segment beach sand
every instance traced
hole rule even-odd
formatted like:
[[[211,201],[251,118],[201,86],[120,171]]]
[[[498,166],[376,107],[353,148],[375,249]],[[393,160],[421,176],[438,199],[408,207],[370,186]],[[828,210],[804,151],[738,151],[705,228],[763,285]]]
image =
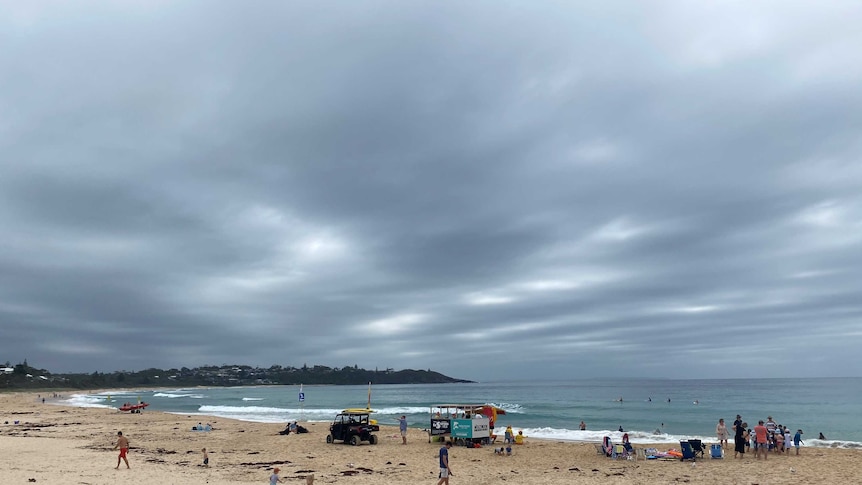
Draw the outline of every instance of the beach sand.
[[[428,436],[422,430],[410,428],[407,445],[402,445],[397,426],[381,426],[378,445],[326,444],[327,423],[303,423],[311,432],[307,434],[278,435],[285,425],[242,422],[227,419],[148,412],[132,414],[101,408],[77,408],[41,403],[35,393],[0,393],[0,485],[43,483],[79,485],[112,485],[131,482],[138,485],[231,484],[266,484],[274,466],[279,466],[284,483],[306,484],[306,476],[314,474],[314,484],[436,484],[439,469],[437,457],[440,443],[428,443]],[[687,483],[710,484],[749,484],[860,483],[862,475],[862,450],[802,448],[800,456],[772,455],[765,462],[747,454],[744,460],[724,459],[699,459],[694,467],[690,462],[612,460],[596,454],[593,444],[527,439],[527,444],[514,447],[513,456],[495,456],[492,447],[473,449],[454,447],[450,450],[452,485],[513,483],[526,484],[670,484]],[[129,461],[132,469],[115,469],[118,452],[112,449],[119,430],[130,440]],[[190,431],[200,421],[211,423],[215,429],[209,432]],[[202,447],[209,451],[210,467],[202,467]]]

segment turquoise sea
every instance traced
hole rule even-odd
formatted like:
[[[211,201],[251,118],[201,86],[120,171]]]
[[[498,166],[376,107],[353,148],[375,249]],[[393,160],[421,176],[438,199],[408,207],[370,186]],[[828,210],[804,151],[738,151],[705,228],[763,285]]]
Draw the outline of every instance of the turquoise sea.
[[[724,418],[729,427],[738,413],[753,427],[758,420],[773,416],[776,423],[803,430],[805,446],[862,448],[862,419],[859,412],[862,395],[862,378],[821,378],[817,379],[628,380],[618,379],[415,385],[371,385],[371,406],[379,423],[395,425],[399,416],[405,413],[412,428],[429,428],[430,410],[434,404],[458,404],[491,403],[507,411],[498,417],[497,428],[511,425],[529,437],[577,441],[599,441],[605,434],[619,440],[621,425],[635,443],[676,443],[681,439],[698,438],[715,442],[714,430],[719,418]],[[304,401],[299,400],[300,386],[286,386],[206,388],[115,391],[67,396],[63,404],[77,406],[119,407],[124,403],[142,400],[150,404],[148,410],[199,416],[202,422],[211,421],[221,417],[260,422],[285,423],[292,420],[326,422],[343,408],[366,407],[370,386],[302,386]],[[587,431],[577,429],[581,419],[587,424]],[[821,432],[828,440],[816,439]]]

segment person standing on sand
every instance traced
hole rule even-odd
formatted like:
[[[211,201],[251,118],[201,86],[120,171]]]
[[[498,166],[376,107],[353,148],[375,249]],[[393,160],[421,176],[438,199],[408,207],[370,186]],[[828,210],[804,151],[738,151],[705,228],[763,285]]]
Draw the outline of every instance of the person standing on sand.
[[[117,466],[114,468],[119,469],[120,464],[121,460],[125,462],[127,469],[130,468],[129,463],[127,459],[127,454],[129,447],[129,442],[127,438],[123,435],[122,431],[118,431],[117,436],[118,436],[117,440],[113,449],[118,449],[119,447],[119,452]]]
[[[209,465],[209,459],[206,447],[202,449],[203,457],[203,465],[204,467],[208,467]]]
[[[716,432],[717,438],[722,448],[726,447],[728,443],[728,431],[724,422],[724,418],[721,418],[718,423],[716,427]]]
[[[765,461],[768,457],[767,449],[768,445],[768,430],[766,426],[764,426],[764,421],[760,420],[757,426],[754,427],[755,437],[755,458],[759,459],[759,455],[762,454]]]
[[[452,441],[447,441],[444,446],[439,450],[440,478],[437,483],[437,485],[449,485],[449,476],[453,476],[450,469],[448,451],[452,445]]]
[[[402,439],[402,444],[405,445],[407,444],[407,425],[406,416],[402,415],[399,420],[399,424],[400,432]]]
[[[278,483],[284,483],[277,474],[280,472],[280,468],[275,468],[274,467],[273,472],[271,475],[269,479],[270,485],[275,485]]]
[[[746,439],[744,436],[745,428],[741,419],[741,415],[737,415],[732,427],[734,431],[735,435],[734,442],[735,440],[734,458],[743,458],[745,451],[745,445]]]

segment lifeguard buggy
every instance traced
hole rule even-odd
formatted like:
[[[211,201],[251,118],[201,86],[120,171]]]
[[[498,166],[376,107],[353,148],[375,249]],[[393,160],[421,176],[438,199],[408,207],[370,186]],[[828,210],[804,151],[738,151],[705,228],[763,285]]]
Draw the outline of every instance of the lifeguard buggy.
[[[326,437],[326,443],[334,443],[336,440],[356,446],[363,442],[368,442],[373,445],[378,444],[378,437],[372,433],[379,431],[379,427],[376,420],[370,419],[371,409],[346,409],[337,415],[330,426],[329,434]]]

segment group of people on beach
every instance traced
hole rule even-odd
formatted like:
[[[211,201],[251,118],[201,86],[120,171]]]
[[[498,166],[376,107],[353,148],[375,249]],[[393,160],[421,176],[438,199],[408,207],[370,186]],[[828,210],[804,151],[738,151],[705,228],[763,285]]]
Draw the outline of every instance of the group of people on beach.
[[[734,458],[743,458],[747,448],[753,448],[756,459],[767,459],[768,453],[790,453],[791,448],[795,448],[795,454],[799,456],[799,448],[803,443],[802,439],[803,429],[799,429],[792,435],[790,428],[776,423],[770,415],[766,421],[760,420],[753,429],[749,428],[748,423],[742,420],[741,415],[737,415],[732,427],[734,434]],[[716,426],[716,433],[723,448],[727,444],[728,431],[722,418]]]
[[[441,448],[439,454],[440,472],[438,485],[448,485],[448,477],[452,475],[449,465],[448,456],[448,451],[452,445],[452,440],[447,440]],[[122,431],[118,431],[116,440],[113,449],[119,449],[119,453],[116,468],[119,468],[120,464],[124,462],[127,468],[130,468],[127,455],[130,446],[128,438],[123,435]],[[513,434],[510,426],[508,426],[506,436],[506,443],[514,443],[523,444],[523,434],[520,430],[518,435]],[[401,416],[399,420],[399,429],[402,439],[402,444],[407,444],[407,423],[406,416]],[[273,469],[269,479],[271,484],[284,483],[279,475],[281,469],[277,467]],[[209,467],[209,455],[206,448],[202,448],[203,467]],[[296,433],[297,423],[294,421],[288,424],[287,431]],[[507,447],[505,455],[511,455],[511,447]],[[314,475],[309,475],[310,479],[306,483],[313,483]],[[502,454],[503,449],[501,448],[498,454]],[[208,423],[206,427],[211,427]],[[283,432],[279,434],[287,434]]]

